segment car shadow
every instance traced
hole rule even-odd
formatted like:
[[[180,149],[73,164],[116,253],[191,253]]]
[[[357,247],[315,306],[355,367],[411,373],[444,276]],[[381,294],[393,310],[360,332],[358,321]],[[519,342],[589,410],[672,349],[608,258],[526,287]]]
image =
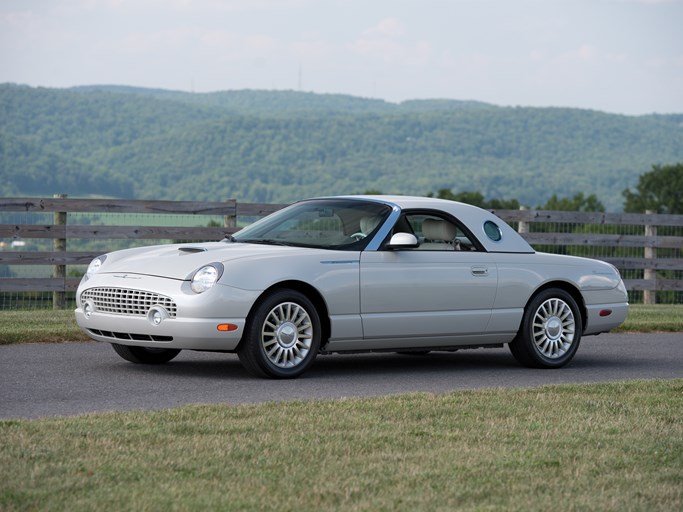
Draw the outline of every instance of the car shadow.
[[[520,374],[555,372],[551,370],[529,368],[520,365],[506,348],[489,349],[462,350],[455,352],[431,352],[427,354],[401,354],[390,352],[319,355],[314,363],[298,380],[327,380],[345,377],[366,378],[413,375],[427,377],[441,374],[462,377],[486,374],[512,378]],[[152,374],[203,379],[217,379],[252,380],[256,378],[244,369],[235,354],[201,353],[186,351],[170,362],[162,365],[141,365],[120,361],[121,368],[135,374]],[[596,369],[606,370],[636,368],[643,362],[634,358],[621,357],[616,359],[612,356],[579,352],[576,357],[559,372],[590,372]]]
[[[518,364],[507,351],[486,349],[478,351],[434,352],[424,355],[388,353],[342,354],[319,355],[313,365],[298,379],[326,379],[344,376],[354,376],[358,377],[383,375],[430,374],[458,371],[467,372],[498,371],[505,368],[519,368]],[[201,378],[223,378],[228,376],[232,379],[254,379],[243,367],[235,354],[203,353],[199,356],[194,353],[181,354],[175,359],[163,365],[149,365],[133,364],[123,361],[117,361],[127,372]]]
[[[383,373],[387,374],[398,373],[432,373],[439,372],[495,370],[518,366],[511,354],[502,351],[482,350],[480,351],[434,352],[425,355],[416,354],[380,353],[345,355],[340,354],[319,356],[312,368],[307,372],[314,376],[322,377],[353,374],[374,374]]]

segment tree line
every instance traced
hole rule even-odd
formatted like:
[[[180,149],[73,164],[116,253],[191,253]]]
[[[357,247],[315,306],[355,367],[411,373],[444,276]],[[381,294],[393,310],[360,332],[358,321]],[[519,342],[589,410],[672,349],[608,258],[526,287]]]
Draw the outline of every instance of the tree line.
[[[73,197],[99,195],[124,198],[186,200],[220,200],[231,197],[246,202],[289,202],[308,196],[355,193],[371,188],[391,193],[424,195],[445,189],[457,194],[479,190],[483,197],[513,198],[531,207],[559,198],[590,194],[611,212],[623,208],[621,190],[635,187],[641,174],[653,164],[663,167],[683,160],[683,115],[621,116],[586,110],[555,108],[508,108],[473,102],[443,101],[413,101],[396,104],[341,95],[264,91],[228,91],[206,95],[121,87],[50,89],[0,84],[0,193],[6,196],[67,194]]]

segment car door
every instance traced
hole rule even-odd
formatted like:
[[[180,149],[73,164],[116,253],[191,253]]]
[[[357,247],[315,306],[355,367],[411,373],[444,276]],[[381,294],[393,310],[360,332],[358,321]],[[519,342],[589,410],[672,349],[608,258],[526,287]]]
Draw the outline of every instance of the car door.
[[[491,254],[484,252],[471,235],[468,236],[456,220],[435,212],[415,212],[404,215],[397,225],[403,222],[404,230],[410,229],[420,241],[420,246],[414,249],[369,251],[361,253],[360,270],[360,291],[362,324],[365,339],[397,338],[420,338],[426,345],[449,338],[453,341],[459,336],[483,334],[490,319],[497,288],[497,269]],[[451,235],[441,236],[442,240],[429,240],[425,233],[427,223],[436,221],[452,224],[447,232],[456,234],[452,240],[446,239]]]

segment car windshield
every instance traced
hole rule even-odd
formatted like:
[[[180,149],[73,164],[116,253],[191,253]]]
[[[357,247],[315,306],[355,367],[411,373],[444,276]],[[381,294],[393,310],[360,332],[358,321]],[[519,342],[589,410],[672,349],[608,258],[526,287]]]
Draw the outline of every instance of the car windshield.
[[[230,239],[235,242],[268,244],[341,250],[362,250],[392,210],[389,206],[378,202],[352,199],[318,199],[299,202],[272,214],[241,230]]]

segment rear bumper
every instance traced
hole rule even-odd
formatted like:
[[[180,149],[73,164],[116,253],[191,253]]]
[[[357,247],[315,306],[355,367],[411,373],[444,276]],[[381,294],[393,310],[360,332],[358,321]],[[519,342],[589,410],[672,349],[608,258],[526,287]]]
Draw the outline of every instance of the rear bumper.
[[[611,304],[587,305],[587,321],[583,335],[599,334],[603,332],[607,332],[619,326],[626,320],[628,312],[628,303],[615,303]]]

